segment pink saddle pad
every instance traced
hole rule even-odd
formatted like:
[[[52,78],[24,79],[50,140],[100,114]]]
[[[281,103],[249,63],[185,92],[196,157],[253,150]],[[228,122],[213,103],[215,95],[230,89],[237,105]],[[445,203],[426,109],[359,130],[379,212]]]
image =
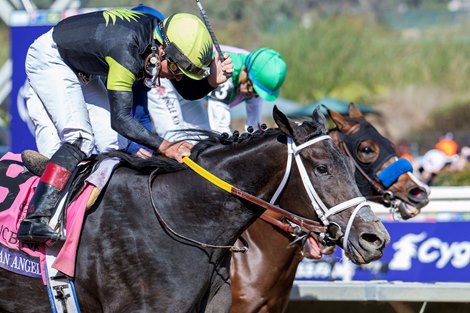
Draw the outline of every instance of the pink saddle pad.
[[[44,270],[46,247],[42,244],[24,244],[18,241],[16,235],[20,222],[27,214],[28,205],[34,193],[40,178],[29,173],[22,164],[21,155],[7,152],[0,160],[3,175],[0,179],[0,267],[22,275],[37,278],[42,278],[45,284]],[[70,277],[74,276],[76,253],[84,218],[87,202],[95,186],[91,181],[86,181],[84,190],[70,205],[67,210],[66,222],[66,230],[67,238],[52,266]],[[106,179],[110,178],[111,172]]]

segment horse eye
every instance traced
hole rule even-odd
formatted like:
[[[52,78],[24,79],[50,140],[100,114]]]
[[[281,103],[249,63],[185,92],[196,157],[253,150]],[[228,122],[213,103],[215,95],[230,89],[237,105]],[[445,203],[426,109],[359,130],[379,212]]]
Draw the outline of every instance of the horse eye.
[[[362,150],[360,151],[363,155],[367,156],[368,155],[374,154],[375,152],[375,150],[370,146],[366,146],[360,149]]]
[[[320,165],[315,168],[315,173],[318,175],[325,175],[329,173],[328,171],[328,167],[325,165]]]

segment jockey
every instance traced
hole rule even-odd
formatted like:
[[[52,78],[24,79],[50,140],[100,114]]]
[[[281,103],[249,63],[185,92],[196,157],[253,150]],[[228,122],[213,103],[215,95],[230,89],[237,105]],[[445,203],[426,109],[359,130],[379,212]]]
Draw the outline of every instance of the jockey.
[[[286,64],[278,52],[267,48],[258,49],[251,52],[238,48],[227,46],[221,46],[222,50],[229,53],[234,67],[234,73],[231,78],[219,86],[207,96],[197,101],[190,101],[183,99],[173,87],[170,81],[162,80],[161,86],[155,89],[149,90],[147,95],[143,101],[135,102],[137,111],[147,110],[139,106],[147,107],[156,132],[168,140],[174,140],[181,139],[175,130],[193,128],[208,129],[231,134],[230,126],[231,120],[230,109],[244,101],[246,105],[246,127],[251,126],[258,128],[261,123],[261,108],[263,100],[274,101],[278,96],[285,79],[286,71]],[[151,153],[140,145],[131,142],[126,150],[141,155]],[[145,115],[139,117],[143,121],[148,119]]]
[[[96,133],[91,122],[90,99],[100,100],[108,98],[110,121],[104,120],[100,123],[110,123],[112,129],[123,136],[182,163],[182,157],[190,154],[191,144],[185,141],[173,144],[145,128],[130,115],[133,103],[132,86],[136,80],[142,79],[147,87],[156,87],[160,78],[166,78],[173,81],[176,90],[186,99],[199,99],[226,81],[234,70],[229,57],[222,64],[217,55],[212,63],[212,42],[209,32],[201,20],[192,14],[180,13],[172,15],[162,21],[149,13],[122,9],[95,12],[74,16],[64,19],[48,32],[37,39],[29,48],[26,59],[26,70],[32,93],[36,95],[33,105],[42,104],[37,110],[46,111],[56,130],[62,144],[53,154],[41,178],[28,210],[29,214],[21,223],[17,235],[21,242],[44,242],[58,239],[58,235],[49,227],[48,222],[72,171],[81,160],[92,153],[100,133]],[[86,84],[96,80],[96,76],[102,77],[99,81],[106,80],[106,88],[93,88],[94,97],[85,97]],[[50,134],[40,131],[42,121],[35,121],[37,141],[46,141]],[[91,103],[105,109],[107,104]],[[28,110],[35,109],[28,106]]]
[[[246,127],[251,126],[258,129],[262,121],[262,104],[263,100],[271,102],[277,99],[285,79],[286,71],[286,64],[279,53],[274,50],[266,48],[261,48],[250,52],[227,46],[223,49],[229,53],[234,65],[234,74],[228,81],[220,85],[206,97],[207,105],[207,113],[210,129],[221,132],[231,133],[230,127],[231,119],[229,109],[245,101],[246,109]],[[187,111],[188,103],[183,104],[183,112]]]

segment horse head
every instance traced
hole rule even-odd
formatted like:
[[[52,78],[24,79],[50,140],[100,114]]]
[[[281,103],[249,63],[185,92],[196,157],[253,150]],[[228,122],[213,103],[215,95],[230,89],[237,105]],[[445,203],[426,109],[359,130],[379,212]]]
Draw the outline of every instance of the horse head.
[[[384,226],[365,202],[357,186],[354,176],[354,170],[349,158],[345,156],[327,133],[325,125],[325,118],[318,108],[312,115],[312,119],[301,124],[289,119],[275,107],[273,113],[274,120],[284,136],[279,136],[277,140],[288,144],[288,155],[292,154],[292,159],[287,158],[287,166],[282,181],[271,199],[272,203],[278,202],[281,207],[285,207],[289,210],[303,217],[321,221],[328,231],[319,235],[319,241],[326,245],[334,243],[342,247],[350,259],[357,264],[368,263],[381,257],[385,246],[389,243],[390,238]],[[279,182],[278,174],[271,173],[273,181]],[[289,174],[291,167],[293,171]]]
[[[356,179],[362,193],[372,200],[391,208],[394,214],[399,214],[401,218],[408,219],[418,215],[422,207],[428,205],[430,188],[412,174],[412,166],[406,159],[398,159],[395,150],[395,146],[386,138],[381,135],[364,117],[357,107],[352,102],[349,106],[349,117],[344,117],[335,111],[328,109],[328,114],[337,127],[336,131],[330,131],[330,135],[346,154],[351,156],[356,166]]]

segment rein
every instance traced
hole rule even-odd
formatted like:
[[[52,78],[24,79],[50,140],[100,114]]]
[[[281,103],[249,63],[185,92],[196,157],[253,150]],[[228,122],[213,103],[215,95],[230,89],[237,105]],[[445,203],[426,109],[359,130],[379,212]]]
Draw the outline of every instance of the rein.
[[[269,203],[257,197],[247,193],[231,185],[202,168],[188,157],[183,157],[183,162],[193,170],[204,178],[218,187],[232,194],[249,201],[271,212],[269,217],[266,215],[262,218],[270,222],[273,221],[273,214],[292,222],[302,229],[306,229],[308,233],[319,233],[322,240],[331,239],[326,235],[327,228],[330,224],[329,217],[345,210],[353,206],[356,206],[349,220],[344,234],[343,243],[343,248],[347,251],[347,243],[354,218],[360,209],[367,205],[365,197],[357,197],[341,203],[329,209],[325,205],[318,195],[309,178],[306,170],[300,157],[300,151],[305,148],[322,140],[331,139],[329,135],[324,135],[315,138],[298,146],[297,147],[292,138],[288,138],[288,153],[287,168],[283,178],[274,195]],[[317,215],[321,219],[322,224],[316,221],[298,216],[274,205],[276,200],[286,185],[289,176],[293,157],[297,165],[306,191],[311,201],[313,207]],[[291,230],[296,229],[296,226],[288,226],[280,227]],[[275,226],[280,224],[275,222]]]
[[[301,227],[317,233],[324,232],[326,231],[326,227],[321,225],[319,222],[309,219],[304,218],[289,212],[264,200],[245,192],[221,179],[217,177],[200,166],[188,157],[184,157],[183,160],[185,164],[198,174],[216,186],[236,196],[249,201],[259,206],[276,215],[291,220]]]
[[[242,247],[231,246],[217,245],[213,245],[201,242],[182,235],[175,231],[168,225],[159,212],[154,202],[152,191],[152,183],[155,177],[155,175],[158,170],[158,168],[151,172],[149,177],[148,184],[150,196],[151,203],[156,215],[162,226],[175,236],[179,238],[187,241],[191,243],[199,246],[203,248],[229,249],[233,252],[240,252],[245,253],[248,249],[246,240],[241,240],[244,246]]]

